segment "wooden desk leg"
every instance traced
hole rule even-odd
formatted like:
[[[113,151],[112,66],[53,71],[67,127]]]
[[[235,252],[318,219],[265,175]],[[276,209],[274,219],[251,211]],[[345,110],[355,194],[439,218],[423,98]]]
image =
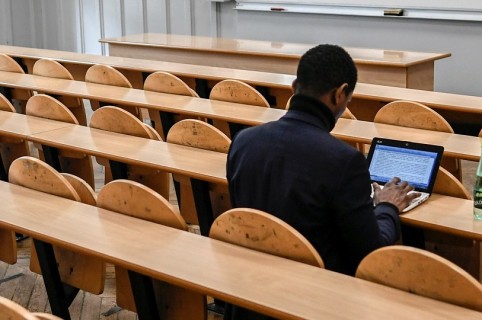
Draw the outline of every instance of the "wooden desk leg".
[[[415,247],[422,249],[425,249],[425,240],[424,233],[423,229],[405,225],[402,224],[401,228],[402,234],[402,240],[404,245]]]
[[[29,72],[29,70],[27,66],[24,62],[22,58],[18,57],[13,57],[14,60],[20,65],[24,72],[28,74]]]
[[[44,153],[45,161],[47,163],[60,173],[61,171],[61,167],[59,158],[58,149],[53,147],[42,145],[42,149]]]
[[[13,96],[12,97],[11,89],[6,87],[1,87],[0,85],[0,94],[4,95],[7,99],[8,101],[12,102]]]
[[[156,302],[154,290],[151,278],[130,270],[129,269],[128,273],[134,299],[135,302],[139,320],[160,320],[160,317]]]
[[[113,180],[122,179],[128,179],[127,169],[127,165],[124,163],[119,162],[111,160],[109,160],[110,168],[111,168],[112,176]]]
[[[173,183],[175,191],[176,197],[178,204],[181,204],[181,193],[180,189],[181,189],[180,183],[173,178]]]
[[[42,274],[51,308],[53,314],[67,320],[71,320],[68,308],[80,289],[62,283],[58,269],[52,245],[39,240],[33,239],[37,253]]]
[[[211,89],[209,88],[208,81],[204,79],[197,79],[196,77],[195,82],[196,86],[195,84],[196,89],[195,90],[197,94],[198,94],[200,98],[204,98],[208,99],[210,94]]]
[[[240,124],[236,123],[232,123],[228,122],[229,128],[231,139],[234,139],[235,135],[240,131],[244,129],[249,128],[249,126],[247,125]]]
[[[201,235],[208,237],[211,226],[214,221],[212,206],[209,193],[209,184],[208,182],[192,178],[191,179],[191,185],[198,219]]]
[[[3,164],[3,161],[0,153],[0,180],[7,182],[8,182],[8,176],[5,168]]]
[[[175,123],[174,116],[172,113],[165,112],[159,111],[159,115],[161,120],[162,130],[165,138],[167,141],[167,136],[169,131],[174,124]]]
[[[255,88],[267,101],[271,107],[277,106],[277,104],[276,97],[275,97],[271,95],[270,94],[269,88],[264,86],[256,86]]]

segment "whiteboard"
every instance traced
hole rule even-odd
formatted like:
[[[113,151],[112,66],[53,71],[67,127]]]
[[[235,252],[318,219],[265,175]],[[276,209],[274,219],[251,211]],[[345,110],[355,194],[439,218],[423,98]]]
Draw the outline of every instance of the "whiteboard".
[[[283,12],[310,13],[342,15],[375,16],[386,17],[384,9],[403,9],[403,15],[395,18],[416,18],[429,19],[452,20],[482,21],[482,0],[455,0],[451,1],[445,0],[337,0],[236,0],[236,10]]]
[[[283,4],[306,5],[354,6],[355,7],[375,7],[398,8],[407,9],[411,8],[424,9],[453,10],[461,10],[465,11],[469,10],[482,11],[482,0],[450,0],[452,1],[444,0],[340,0],[336,1],[332,0],[266,0],[262,1],[258,0],[237,0],[237,2],[254,3],[266,3]]]

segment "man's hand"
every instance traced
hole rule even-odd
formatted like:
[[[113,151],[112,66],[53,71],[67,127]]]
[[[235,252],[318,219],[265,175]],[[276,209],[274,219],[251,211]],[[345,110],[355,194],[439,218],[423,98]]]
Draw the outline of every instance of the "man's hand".
[[[408,206],[412,200],[420,196],[420,193],[414,192],[409,194],[407,193],[415,189],[409,185],[406,181],[401,181],[401,179],[397,177],[393,177],[388,183],[384,185],[383,189],[375,182],[373,183],[374,195],[373,197],[375,205],[381,202],[387,202],[391,203],[397,207],[400,213]]]

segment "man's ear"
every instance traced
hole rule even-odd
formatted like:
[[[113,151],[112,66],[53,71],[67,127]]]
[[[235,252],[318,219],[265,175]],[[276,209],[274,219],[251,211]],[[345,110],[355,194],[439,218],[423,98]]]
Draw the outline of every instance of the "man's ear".
[[[297,80],[297,78],[295,78],[292,82],[291,86],[293,94],[296,92]]]
[[[335,104],[337,105],[341,103],[345,104],[345,100],[347,97],[347,92],[348,84],[346,83],[344,83],[337,88],[336,87],[335,94]]]

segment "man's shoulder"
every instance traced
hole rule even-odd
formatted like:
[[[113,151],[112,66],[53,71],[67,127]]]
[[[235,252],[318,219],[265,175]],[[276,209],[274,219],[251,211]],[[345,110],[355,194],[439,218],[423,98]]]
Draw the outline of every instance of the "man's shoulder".
[[[232,143],[239,143],[243,141],[248,141],[254,139],[261,139],[268,134],[276,133],[277,129],[278,121],[273,121],[267,123],[247,128],[242,130],[238,132],[232,141]]]

